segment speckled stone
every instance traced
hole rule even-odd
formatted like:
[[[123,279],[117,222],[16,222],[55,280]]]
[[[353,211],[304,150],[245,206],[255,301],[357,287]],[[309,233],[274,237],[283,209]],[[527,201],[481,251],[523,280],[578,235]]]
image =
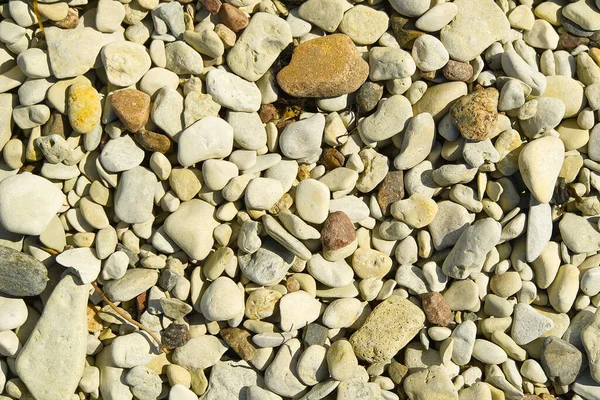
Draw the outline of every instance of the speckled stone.
[[[334,34],[308,41],[296,47],[293,54],[291,62],[277,74],[277,82],[284,91],[290,95],[298,97],[334,97],[354,92],[365,82],[369,73],[369,66],[360,56],[355,46],[350,38],[343,34]]]
[[[377,202],[384,215],[389,215],[391,206],[395,202],[404,198],[404,184],[403,171],[390,171],[386,176],[381,184],[377,193]]]
[[[450,116],[453,123],[459,130],[462,136],[466,139],[477,141],[482,141],[486,139],[495,132],[498,119],[498,113],[497,109],[499,97],[499,93],[497,89],[493,88],[488,88],[475,91],[457,100],[450,109]]]
[[[143,128],[148,121],[150,113],[150,96],[144,92],[133,89],[115,91],[111,97],[111,105],[113,110],[119,119],[129,131],[136,132]]]

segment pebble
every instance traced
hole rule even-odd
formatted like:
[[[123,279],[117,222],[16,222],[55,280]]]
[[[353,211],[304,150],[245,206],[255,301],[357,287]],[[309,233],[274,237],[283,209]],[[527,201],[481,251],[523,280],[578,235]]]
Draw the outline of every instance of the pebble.
[[[309,0],[298,9],[298,13],[300,17],[326,32],[333,32],[337,29],[343,18],[344,12],[351,8],[350,4],[341,0],[329,0],[321,1]]]
[[[467,62],[474,59],[493,43],[503,38],[508,34],[510,27],[509,21],[499,7],[491,0],[480,1],[470,0],[460,0],[454,3],[458,9],[457,13],[452,22],[441,30],[440,39],[449,53],[451,58],[457,61]],[[481,31],[486,31],[486,35],[479,35]]]
[[[441,3],[432,7],[423,14],[416,20],[415,25],[417,28],[426,32],[435,32],[440,30],[450,23],[454,18],[458,12],[458,7],[453,3]]]
[[[217,338],[211,335],[202,335],[191,339],[184,345],[175,349],[173,353],[173,362],[177,365],[181,366],[189,370],[196,369],[203,369],[211,367],[218,363],[222,355],[227,351],[227,347]]]
[[[289,25],[280,18],[267,13],[255,13],[251,21],[228,54],[227,58],[227,62],[233,72],[239,76],[247,80],[252,82],[257,80],[264,75],[275,61],[283,49],[285,49],[292,41],[292,33]],[[227,8],[228,3],[221,8],[220,14]]]
[[[411,53],[417,67],[420,71],[427,72],[435,71],[442,68],[449,60],[449,56],[442,42],[438,39],[431,35],[424,34],[415,39]]]
[[[283,155],[289,158],[308,163],[317,161],[321,153],[320,144],[322,140],[325,126],[325,117],[321,114],[316,114],[310,117],[288,125],[283,131],[279,137],[279,146]]]
[[[136,84],[151,67],[151,60],[144,46],[140,44],[125,41],[109,43],[103,47],[100,54],[106,72],[107,80],[115,86],[126,87]]]
[[[273,240],[264,240],[261,247],[255,252],[251,254],[238,255],[238,259],[239,267],[246,277],[252,281],[260,285],[272,285],[281,281],[293,263],[294,257],[290,252]]]
[[[142,223],[147,221],[152,217],[153,199],[153,191],[148,190],[156,185],[156,177],[148,170],[140,166],[124,171],[117,186],[114,199],[114,205],[115,215],[122,221],[129,223]]]
[[[238,316],[244,312],[244,302],[242,294],[236,284],[230,278],[224,277],[219,277],[208,286],[201,298],[200,305],[203,315],[208,319],[212,321],[222,321],[229,320]]]
[[[321,242],[323,246],[323,256],[325,260],[333,262],[342,260],[352,254],[356,248],[356,233],[351,221],[347,214],[342,211],[335,211],[328,216],[323,225],[321,232]]]
[[[130,135],[125,136],[109,140],[102,150],[100,157],[100,161],[105,169],[109,172],[120,172],[130,170],[140,165],[144,157],[144,152],[133,140]]]
[[[401,132],[405,127],[406,123],[412,115],[412,111],[410,103],[406,97],[400,95],[396,95],[380,102],[376,112],[362,120],[359,125],[359,133],[368,141],[380,141],[391,138]],[[393,114],[390,110],[394,110]]]
[[[297,208],[298,215],[306,222],[318,224],[323,223],[327,218],[329,211],[329,204],[330,192],[326,185],[314,179],[307,179],[300,182],[296,189],[296,195],[295,199]]]
[[[450,378],[442,366],[432,366],[421,371],[411,374],[404,380],[403,387],[408,396],[412,398],[428,398],[451,399],[458,399],[458,393]]]
[[[108,281],[104,286],[103,290],[107,297],[113,301],[128,301],[147,291],[148,289],[156,284],[158,280],[158,274],[155,270],[143,269],[129,269],[120,279]]]
[[[281,396],[290,397],[299,397],[305,392],[306,386],[300,382],[295,373],[300,352],[301,342],[297,339],[292,339],[282,345],[271,363],[265,371],[264,376],[266,387],[273,392]]]
[[[417,306],[398,296],[391,296],[373,309],[362,326],[349,338],[357,358],[371,363],[376,362],[388,361],[414,337],[421,328],[425,320],[425,315]]]
[[[179,144],[178,159],[182,166],[189,166],[201,161],[213,158],[220,158],[231,153],[233,145],[233,128],[226,122],[216,117],[206,117],[201,120],[196,122],[189,127],[182,131],[179,137]],[[218,135],[213,133],[218,131]]]
[[[87,342],[87,323],[86,310],[88,298],[88,291],[86,285],[77,285],[73,276],[65,275],[53,289],[46,303],[42,314],[16,359],[14,363],[14,369],[19,378],[24,382],[32,396],[39,398],[51,398],[55,396],[67,398],[76,390],[84,370]],[[53,368],[46,368],[51,359],[56,363]]]
[[[152,370],[144,366],[136,366],[128,372],[125,378],[126,383],[131,387],[132,394],[137,398],[141,400],[151,400],[156,398],[160,395],[162,388],[162,383],[158,374]]]
[[[382,47],[374,47],[369,52],[369,78],[374,81],[379,81],[395,79],[401,79],[409,77],[416,72],[416,64],[411,54],[401,49]]]
[[[218,69],[212,69],[206,76],[206,83],[207,93],[220,105],[234,111],[247,112],[254,112],[259,110],[261,101],[261,96],[260,91],[256,85],[241,78],[234,74]]]
[[[560,139],[552,136],[547,136],[535,140],[524,146],[519,156],[519,169],[525,183],[535,198],[542,203],[548,203],[552,197],[554,191],[554,187],[564,159],[564,145]],[[544,157],[540,157],[543,153]]]
[[[421,15],[426,12],[430,5],[426,1],[418,0],[412,0],[404,2],[398,0],[394,0],[390,2],[390,3],[395,10],[400,14],[407,17],[417,17]]]
[[[74,272],[76,276],[80,279],[82,283],[89,283],[95,280],[99,275],[101,267],[101,261],[96,256],[94,250],[87,248],[80,248],[76,249],[67,250],[60,254],[56,258],[56,262],[61,265]]]
[[[466,139],[477,141],[482,141],[487,139],[495,132],[497,124],[498,116],[497,110],[498,106],[499,92],[494,88],[489,88],[476,91],[457,100],[452,106],[450,110],[450,114],[452,122],[459,130],[462,136]]]
[[[357,5],[346,12],[339,26],[339,30],[350,37],[356,45],[369,45],[375,43],[384,34],[388,27],[389,22],[389,18],[385,12],[374,10],[373,8],[362,5]]]
[[[549,336],[543,342],[541,362],[549,378],[552,382],[562,386],[571,384],[575,381],[582,366],[582,353],[573,345],[557,337]]]
[[[29,235],[40,235],[45,229],[62,206],[65,200],[65,195],[47,179],[28,173],[7,177],[0,184],[0,222],[4,228],[11,232]]]
[[[300,290],[295,292],[289,293],[283,296],[279,302],[279,309],[281,316],[280,326],[283,331],[289,331],[299,329],[315,321],[319,317],[321,309],[321,305],[319,301],[303,290]]]
[[[354,353],[352,345],[346,340],[338,340],[331,345],[327,351],[327,363],[330,375],[334,379],[340,381],[344,381],[352,377],[358,365],[358,361]]]
[[[420,194],[415,194],[404,200],[400,200],[392,204],[391,210],[391,214],[397,219],[404,222],[412,228],[421,228],[430,224],[436,216],[438,209],[438,205],[432,199]]]
[[[546,332],[550,330],[554,327],[554,322],[549,318],[541,314],[531,306],[523,303],[520,303],[514,306],[513,322],[511,332],[511,336],[517,345],[524,345],[529,343],[541,336]]]
[[[359,55],[352,41],[348,36],[341,34],[335,34],[311,40],[301,44],[295,49],[291,63],[281,70],[277,75],[277,82],[285,92],[293,96],[302,97],[333,97],[338,96],[356,91],[364,82],[369,74],[369,66]],[[300,7],[300,15],[314,3],[313,7],[327,9],[321,3],[309,0]],[[333,20],[331,14],[325,14],[327,20]],[[332,0],[336,3],[340,0]]]
[[[100,98],[98,92],[92,87],[83,83],[73,83],[68,90],[68,114],[71,127],[77,132],[84,134],[89,133],[100,123],[101,113],[101,107]]]
[[[203,396],[208,400],[218,400],[232,396],[238,398],[250,387],[258,385],[264,386],[262,376],[252,369],[246,361],[219,361],[211,368],[210,381],[207,389]]]
[[[400,170],[406,170],[414,167],[423,162],[433,147],[435,134],[435,123],[432,117],[429,113],[422,113],[410,119],[403,135],[401,150],[400,154],[394,159],[394,166]]]
[[[0,296],[0,314],[2,317],[0,325],[0,331],[6,331],[18,328],[26,322],[28,315],[28,310],[25,302],[21,299],[8,297],[3,295],[4,296]]]
[[[443,116],[447,114],[454,102],[461,97],[467,95],[467,85],[463,82],[448,82],[426,88],[427,89],[420,98],[413,106],[413,112],[415,115],[426,112],[431,114],[437,123]]]
[[[111,98],[111,106],[114,113],[130,132],[138,132],[145,126],[148,121],[150,112],[150,96],[143,92],[132,89],[125,89],[114,92]]]

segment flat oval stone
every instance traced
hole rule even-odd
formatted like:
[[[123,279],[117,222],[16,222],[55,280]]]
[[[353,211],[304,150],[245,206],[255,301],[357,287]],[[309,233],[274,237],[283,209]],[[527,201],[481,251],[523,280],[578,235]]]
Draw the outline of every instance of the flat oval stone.
[[[115,195],[114,205],[115,213],[120,220],[129,223],[142,223],[148,221],[152,216],[152,211],[154,203],[154,187],[157,181],[156,176],[150,171],[144,167],[138,166],[123,173],[117,187]]]
[[[341,34],[334,34],[308,41],[296,47],[290,63],[277,74],[277,81],[283,90],[290,95],[300,97],[336,97],[356,91],[367,79],[369,72],[368,64],[360,57],[353,42],[348,36]]]
[[[225,121],[217,117],[209,116],[196,122],[182,132],[179,138],[178,155],[178,159],[181,165],[185,167],[189,166],[198,162],[213,158],[220,158],[228,156],[231,152],[233,147],[233,128]]]
[[[112,301],[127,301],[132,299],[145,292],[157,283],[158,279],[158,272],[155,270],[142,268],[128,269],[123,277],[117,280],[112,280],[103,285],[103,290],[107,297]]]
[[[282,280],[294,261],[294,255],[277,242],[271,239],[263,240],[262,246],[254,254],[240,254],[238,257],[239,266],[243,274],[252,281],[258,284],[267,286],[276,284]]]

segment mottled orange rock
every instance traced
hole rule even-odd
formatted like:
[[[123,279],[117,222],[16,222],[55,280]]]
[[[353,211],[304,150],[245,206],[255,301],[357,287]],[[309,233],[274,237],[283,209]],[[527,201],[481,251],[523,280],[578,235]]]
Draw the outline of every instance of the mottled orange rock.
[[[499,93],[497,89],[493,88],[488,88],[477,90],[460,98],[454,103],[450,109],[450,115],[452,122],[459,130],[462,136],[466,139],[476,141],[483,141],[490,137],[496,130],[498,117],[498,108]]]
[[[89,132],[100,123],[102,109],[99,94],[93,87],[85,83],[75,83],[69,87],[68,94],[68,111],[69,121],[73,129],[78,133],[85,134]]]
[[[369,69],[367,62],[362,59],[352,41],[346,34],[334,34],[310,40],[296,47],[290,63],[277,74],[277,82],[284,91],[290,95],[298,97],[333,97],[354,92],[367,80]]]

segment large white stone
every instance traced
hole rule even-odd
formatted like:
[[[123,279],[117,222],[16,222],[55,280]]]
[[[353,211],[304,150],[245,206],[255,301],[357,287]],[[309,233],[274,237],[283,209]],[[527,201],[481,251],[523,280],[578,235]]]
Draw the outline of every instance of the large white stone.
[[[35,399],[42,400],[71,399],[74,394],[84,370],[88,335],[87,326],[88,285],[76,285],[73,275],[66,275],[53,290],[36,325],[15,362],[15,369],[19,377],[25,384]]]
[[[219,117],[208,116],[196,122],[180,133],[178,145],[178,159],[181,165],[186,167],[201,161],[214,158],[222,158],[227,156],[231,153],[233,146],[233,128],[225,121]]]
[[[259,110],[261,103],[261,93],[256,84],[243,79],[236,75],[220,69],[212,69],[206,76],[205,80],[208,94],[212,96],[214,100],[222,106],[235,111],[252,112]]]
[[[65,201],[65,196],[58,187],[45,178],[29,173],[24,173],[4,179],[0,184],[0,223],[10,232],[37,236],[44,232],[49,223],[59,210]]]

